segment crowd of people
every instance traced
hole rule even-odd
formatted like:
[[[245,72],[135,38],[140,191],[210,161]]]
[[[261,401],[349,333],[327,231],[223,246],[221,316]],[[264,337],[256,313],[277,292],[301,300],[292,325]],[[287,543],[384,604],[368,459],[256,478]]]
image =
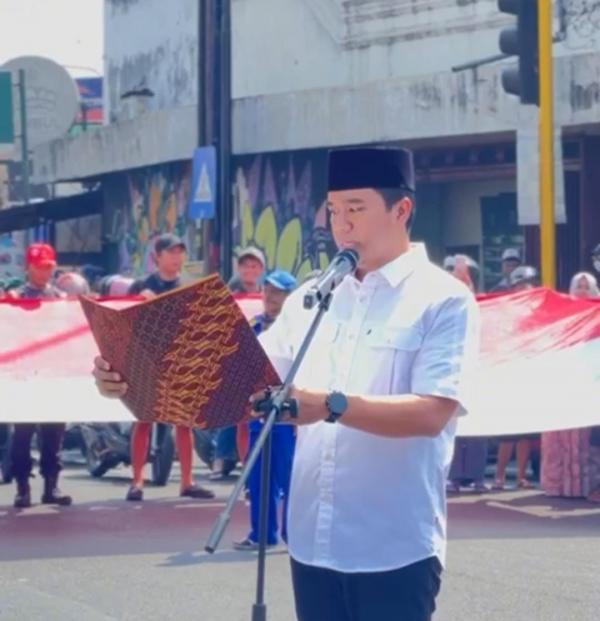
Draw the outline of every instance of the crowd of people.
[[[486,438],[456,438],[454,456],[447,483],[447,491],[452,494],[460,493],[466,487],[477,493],[505,490],[507,486],[507,469],[514,455],[516,459],[516,488],[529,489],[535,487],[532,477],[540,479],[541,486],[549,495],[565,497],[585,497],[594,502],[600,502],[600,427],[589,429],[582,429],[501,437],[498,442],[494,477],[491,486],[485,482],[490,440]],[[507,247],[502,254],[502,279],[491,289],[490,293],[513,292],[534,288],[539,285],[538,269],[523,263],[519,249]],[[459,255],[445,257],[443,267],[465,283],[474,293],[478,293],[479,266],[470,256]],[[591,298],[600,297],[597,277],[590,272],[582,271],[572,276],[568,293],[575,298]],[[595,270],[600,274],[600,243],[592,251],[591,260]]]
[[[478,356],[479,310],[473,294],[478,293],[479,267],[473,258],[461,255],[447,257],[442,265],[450,276],[431,263],[423,245],[411,242],[410,232],[416,206],[414,162],[410,151],[398,148],[333,149],[328,159],[328,203],[333,237],[339,248],[354,248],[361,258],[356,274],[340,282],[307,364],[301,366],[292,395],[299,405],[296,417],[274,427],[270,487],[261,491],[260,462],[254,465],[248,481],[249,516],[248,533],[234,548],[251,551],[258,547],[258,500],[264,490],[268,495],[268,544],[288,543],[298,620],[348,619],[349,602],[355,619],[402,618],[431,619],[445,561],[446,524],[445,477],[448,492],[461,492],[468,484],[477,493],[492,491],[485,481],[489,439],[454,437],[458,416],[468,413],[467,387]],[[247,247],[237,257],[237,274],[229,284],[232,293],[261,296],[264,308],[250,323],[272,363],[282,375],[294,362],[310,321],[293,275],[280,269],[269,270],[262,251]],[[600,430],[595,428],[542,433],[542,486],[548,494],[600,499]],[[31,439],[36,430],[41,437],[42,502],[65,506],[73,501],[58,488],[63,424],[16,425],[12,454],[17,485],[15,508],[30,507]],[[176,235],[163,234],[154,241],[155,272],[137,281],[118,276],[98,278],[93,288],[100,294],[141,296],[148,299],[178,288],[187,247]],[[26,252],[27,282],[6,288],[11,298],[55,298],[87,292],[79,277],[55,279],[56,253],[48,244],[32,244]],[[258,416],[250,422],[216,431],[211,480],[222,479],[256,442],[263,423]],[[508,464],[516,450],[518,488],[532,487],[528,467],[539,436],[500,437],[492,489],[505,490]],[[523,263],[519,249],[507,248],[502,255],[502,278],[492,292],[518,291],[539,285],[537,269]],[[210,499],[214,493],[196,484],[192,472],[192,434],[186,427],[175,430],[181,470],[180,496]],[[133,479],[126,495],[127,501],[141,502],[150,426],[136,422],[131,441]],[[106,397],[121,398],[128,388],[122,377],[98,356],[93,371],[99,392]],[[578,298],[599,296],[596,276],[582,271],[573,277],[569,293]],[[594,269],[600,273],[600,244],[591,255]]]
[[[546,492],[553,495],[585,497],[600,503],[600,428],[501,437],[496,439],[456,437],[454,456],[448,476],[447,491],[454,494],[467,490],[482,493],[507,489],[507,467],[516,456],[516,488],[527,489],[535,486],[533,479],[538,479]],[[85,294],[114,296],[139,295],[148,299],[181,286],[181,274],[187,251],[184,241],[172,234],[164,234],[155,239],[154,254],[156,270],[143,278],[135,279],[117,274],[104,276],[99,269],[89,266],[77,271],[57,271],[55,250],[47,243],[34,243],[26,250],[26,279],[11,278],[0,282],[0,297],[23,298],[57,298]],[[17,489],[14,506],[23,508],[31,505],[30,477],[32,465],[29,448],[33,433],[39,431],[42,449],[40,468],[45,482],[42,502],[69,505],[73,500],[57,488],[60,469],[60,448],[65,426],[60,424],[16,425],[12,453]],[[268,270],[264,253],[254,246],[241,250],[236,259],[236,273],[228,284],[233,294],[254,294],[262,296],[264,311],[250,322],[257,336],[269,328],[278,316],[285,300],[297,285],[295,277],[282,269]],[[285,513],[278,519],[277,505],[287,497],[295,439],[291,427],[277,424],[273,436],[273,480],[269,495],[269,545],[277,544],[279,530],[282,540],[286,538]],[[260,421],[255,421],[248,427],[241,425],[214,430],[211,439],[215,447],[209,479],[215,481],[226,479],[247,454],[260,432]],[[512,292],[539,286],[538,269],[523,263],[519,248],[506,248],[501,257],[502,277],[490,293]],[[131,445],[132,482],[126,494],[127,501],[142,502],[151,424],[139,422],[133,426]],[[181,467],[180,496],[208,499],[215,497],[212,491],[197,484],[193,478],[193,435],[189,428],[177,427],[175,434],[177,451]],[[443,260],[443,268],[467,285],[474,294],[479,293],[480,269],[474,258],[464,255],[450,255]],[[258,537],[258,502],[260,480],[258,464],[250,476],[247,495],[250,504],[251,524],[248,536],[234,545],[239,550],[256,549]],[[572,277],[569,294],[578,298],[600,297],[598,281],[594,273],[581,271]],[[496,445],[495,473],[490,485],[486,481],[490,445]],[[600,273],[600,243],[591,255],[593,268]],[[539,465],[543,453],[543,468]]]

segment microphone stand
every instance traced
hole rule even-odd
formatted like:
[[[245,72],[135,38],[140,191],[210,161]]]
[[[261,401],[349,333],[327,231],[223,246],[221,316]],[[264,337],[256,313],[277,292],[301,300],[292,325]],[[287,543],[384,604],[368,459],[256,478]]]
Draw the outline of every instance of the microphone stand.
[[[318,301],[318,311],[314,318],[282,386],[267,393],[267,398],[260,403],[260,410],[269,413],[264,419],[263,427],[252,450],[249,455],[238,480],[228,499],[226,506],[217,519],[204,549],[211,554],[215,552],[230,520],[233,510],[252,468],[262,450],[260,507],[259,514],[259,532],[256,598],[252,608],[252,621],[266,621],[266,606],[264,598],[268,517],[268,506],[271,458],[271,429],[283,412],[289,412],[292,417],[297,413],[297,404],[287,399],[295,377],[325,313],[329,308],[332,297],[331,292]]]

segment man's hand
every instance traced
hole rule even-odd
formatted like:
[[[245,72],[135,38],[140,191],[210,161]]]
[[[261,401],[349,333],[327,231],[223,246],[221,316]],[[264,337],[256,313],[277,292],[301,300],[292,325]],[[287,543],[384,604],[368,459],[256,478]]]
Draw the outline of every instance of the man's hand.
[[[120,398],[124,396],[127,390],[127,386],[122,380],[121,376],[112,370],[108,362],[99,356],[94,359],[94,368],[92,373],[94,377],[99,391],[103,396],[111,398]]]
[[[284,414],[279,421],[295,425],[306,425],[325,420],[329,414],[326,405],[327,393],[322,393],[303,390],[293,387],[289,396],[290,399],[296,399],[298,403],[298,413],[297,417],[292,417],[288,414]],[[265,399],[265,391],[253,395],[250,399],[251,406],[259,400]],[[260,418],[265,414],[262,412],[256,412],[252,408],[251,415],[255,418]]]

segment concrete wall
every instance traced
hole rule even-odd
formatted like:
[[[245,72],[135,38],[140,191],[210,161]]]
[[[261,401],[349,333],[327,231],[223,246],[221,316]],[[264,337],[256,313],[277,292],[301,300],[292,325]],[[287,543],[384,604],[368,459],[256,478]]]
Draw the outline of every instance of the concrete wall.
[[[516,192],[515,180],[501,180],[477,181],[452,183],[445,186],[442,214],[443,218],[444,243],[446,247],[473,245],[481,246],[482,242],[481,198],[485,196],[495,196],[504,192]]]
[[[450,66],[496,53],[499,30],[512,19],[498,12],[496,0],[258,0],[233,0],[233,149],[236,154],[263,153],[377,142],[432,143],[447,144],[449,139],[465,142],[506,138],[531,117],[515,99],[503,93],[500,83],[501,62],[460,73],[451,73]],[[194,48],[196,27],[193,0],[178,0],[168,3],[157,0],[107,0],[107,99],[115,114],[121,110],[119,96],[123,90],[145,82],[157,93],[151,105],[164,108],[160,117],[141,116],[129,125],[104,130],[108,137],[65,140],[36,149],[34,175],[37,180],[65,179],[189,158],[196,136]],[[556,118],[562,126],[600,130],[600,28],[591,5],[575,0],[556,0],[555,7],[565,6],[565,40],[555,45]]]
[[[175,0],[168,2],[161,0],[105,0],[105,72],[106,78],[105,101],[106,116],[110,122],[129,116],[127,105],[120,97],[130,90],[148,87],[155,95],[147,99],[147,107],[151,110],[179,107],[195,103],[197,99],[197,64],[198,0]]]
[[[507,18],[498,12],[496,0],[418,0],[239,0],[233,0],[233,21],[234,97],[240,98],[329,87],[352,86],[445,71],[455,64],[496,53],[496,33]]]

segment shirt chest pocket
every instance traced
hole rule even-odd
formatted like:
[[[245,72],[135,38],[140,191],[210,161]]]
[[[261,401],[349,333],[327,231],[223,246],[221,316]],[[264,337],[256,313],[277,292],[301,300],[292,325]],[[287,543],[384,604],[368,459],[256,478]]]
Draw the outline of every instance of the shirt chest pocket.
[[[298,385],[306,384],[307,387],[317,390],[329,390],[335,378],[336,370],[336,351],[342,327],[339,322],[323,322],[317,330],[309,348],[299,373]]]
[[[404,326],[381,325],[367,328],[365,354],[369,361],[369,365],[373,374],[374,385],[384,394],[400,394],[410,392],[410,384],[412,368],[415,358],[423,342],[423,335],[417,326]]]

